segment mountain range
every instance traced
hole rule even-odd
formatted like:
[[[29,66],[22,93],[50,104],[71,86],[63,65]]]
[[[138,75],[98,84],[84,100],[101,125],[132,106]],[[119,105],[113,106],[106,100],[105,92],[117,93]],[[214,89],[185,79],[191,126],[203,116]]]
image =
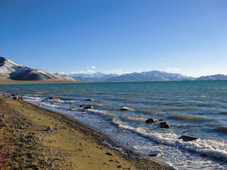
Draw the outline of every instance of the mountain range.
[[[58,75],[41,70],[37,69],[33,69],[22,65],[14,62],[10,60],[3,57],[0,57],[0,79],[4,79],[21,80],[39,80],[58,81],[75,81],[75,79],[71,77],[67,76]]]
[[[179,74],[162,72],[160,71],[153,70],[153,71],[138,73],[132,73],[119,75],[115,74],[105,74],[98,72],[99,73],[89,74],[69,74],[69,76],[74,78],[79,81],[106,81],[113,82],[124,81],[122,82],[131,81],[177,81],[190,80],[194,80],[194,78],[185,76]]]
[[[93,74],[83,74],[79,73],[69,74],[68,76],[72,77],[79,81],[102,81],[115,82],[119,82],[124,81],[122,82],[133,81],[190,81],[194,80],[198,81],[207,80],[227,80],[227,75],[220,74],[205,76],[197,77],[193,77],[185,76],[180,74],[174,73],[170,73],[159,71],[154,70],[152,71],[137,73],[132,73],[119,75],[117,74],[106,74],[98,72]]]
[[[117,74],[106,74],[98,72],[97,73],[89,74],[85,74],[77,73],[65,75],[56,73],[56,74],[37,69],[30,68],[17,63],[3,57],[0,57],[0,79],[24,80],[36,80],[59,81],[100,81],[115,82],[140,81],[189,81],[196,80],[200,81],[205,80],[227,80],[227,75],[219,74],[206,76],[202,76],[198,78],[186,76],[180,74],[174,73],[169,73],[155,70],[146,72],[136,73],[137,72],[132,73],[119,75]]]

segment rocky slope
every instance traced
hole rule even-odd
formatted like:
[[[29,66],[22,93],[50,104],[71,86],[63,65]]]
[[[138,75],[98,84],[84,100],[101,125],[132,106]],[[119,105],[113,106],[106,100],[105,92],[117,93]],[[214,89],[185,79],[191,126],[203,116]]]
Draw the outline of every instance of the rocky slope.
[[[0,57],[0,79],[4,79],[21,80],[39,80],[58,81],[75,81],[75,79],[71,77],[66,76],[58,75],[41,70],[37,69],[33,69],[22,65],[14,62],[10,60],[3,57]]]
[[[198,80],[227,80],[227,75],[219,74],[217,74],[215,75],[203,76],[197,79]]]

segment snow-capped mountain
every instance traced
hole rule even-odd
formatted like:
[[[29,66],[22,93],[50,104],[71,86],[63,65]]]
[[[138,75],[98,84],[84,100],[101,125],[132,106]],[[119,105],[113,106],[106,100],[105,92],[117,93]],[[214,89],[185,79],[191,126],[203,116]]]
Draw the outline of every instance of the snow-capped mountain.
[[[68,75],[80,81],[105,81],[112,82],[125,81],[123,82],[130,81],[176,81],[191,80],[195,80],[195,78],[190,77],[179,74],[173,73],[168,73],[160,71],[156,71],[155,70],[146,72],[138,73],[132,73],[119,75],[115,74],[106,74],[102,73],[84,74],[70,74]]]
[[[115,74],[106,74],[99,72],[91,74],[83,74],[79,73],[69,74],[68,76],[72,77],[79,81],[105,81],[109,78],[116,77],[119,75]]]
[[[22,65],[14,62],[10,60],[3,57],[0,57],[0,79],[4,79],[21,80],[40,80],[59,81],[75,81],[75,79],[71,77],[66,76],[58,75],[41,70],[37,69],[33,69]]]
[[[227,80],[227,75],[221,74],[214,74],[216,75],[203,76],[197,79],[198,80]]]
[[[180,74],[174,73],[168,73],[166,72],[153,70],[153,71],[144,72],[138,73],[137,72],[126,74],[119,75],[117,74],[106,74],[98,72],[99,73],[87,74],[81,74],[77,73],[73,74],[69,74],[68,76],[75,78],[80,81],[98,81],[117,82],[121,82],[140,81],[189,81],[196,80],[200,81],[205,80],[227,80],[227,75],[222,74],[210,75],[209,76],[193,77],[185,76]]]
[[[117,77],[112,77],[106,80],[109,81],[178,81],[189,80],[193,80],[193,78],[192,77],[188,77],[180,74],[174,73],[170,73],[159,71],[154,70],[152,71],[137,73],[124,74]]]

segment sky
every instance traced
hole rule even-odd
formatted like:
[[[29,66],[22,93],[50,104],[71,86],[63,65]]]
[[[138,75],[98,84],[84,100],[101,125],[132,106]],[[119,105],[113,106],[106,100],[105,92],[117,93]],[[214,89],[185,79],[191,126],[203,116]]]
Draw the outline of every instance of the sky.
[[[178,73],[190,76],[196,76],[216,74],[227,74],[227,0],[0,0],[0,55],[23,65],[55,73],[71,73],[75,72],[84,73],[104,72],[105,73],[116,73],[120,74],[124,73],[148,71],[155,70]]]

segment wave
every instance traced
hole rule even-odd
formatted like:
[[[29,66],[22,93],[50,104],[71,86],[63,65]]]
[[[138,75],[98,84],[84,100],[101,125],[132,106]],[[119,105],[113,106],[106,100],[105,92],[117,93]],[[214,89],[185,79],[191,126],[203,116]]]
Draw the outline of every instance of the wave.
[[[194,141],[190,141],[186,142],[181,139],[179,139],[180,135],[178,135],[172,132],[166,131],[167,132],[162,132],[152,131],[151,129],[142,127],[134,127],[127,124],[123,122],[118,118],[115,118],[111,121],[120,128],[130,130],[151,140],[154,142],[165,145],[182,149],[197,153],[208,156],[209,157],[215,158],[221,161],[227,162],[227,145],[226,141],[206,140],[198,139]]]
[[[91,112],[99,114],[103,116],[112,117],[112,118],[117,117],[127,120],[132,121],[141,122],[145,122],[146,120],[146,119],[142,117],[138,117],[134,116],[135,117],[129,117],[124,115],[118,116],[112,113],[108,112],[104,110],[89,109],[87,110],[90,112]]]
[[[182,111],[191,110],[195,110],[195,108],[185,107],[168,107],[170,108],[165,108],[166,111]]]
[[[29,102],[39,102],[43,100],[44,98],[36,96],[29,96],[25,95],[27,96],[23,96],[24,100],[28,101]]]
[[[87,111],[99,114],[103,116],[111,117],[115,117],[116,115],[108,112],[104,110],[88,109]]]
[[[25,95],[27,96],[23,96],[25,101],[31,102],[35,103],[34,102],[38,103],[36,102],[41,102],[45,101],[45,102],[64,103],[75,103],[76,101],[72,99],[67,98],[63,98],[59,97],[59,100],[52,100],[44,97],[36,96],[29,96]]]
[[[218,114],[227,115],[227,112],[221,112]]]
[[[150,103],[152,102],[148,100],[144,100],[140,99],[142,100],[138,99],[129,99],[128,102],[135,103]]]
[[[24,96],[24,100],[30,103],[36,104],[42,107],[42,106],[46,107],[55,108],[68,110],[73,111],[77,111],[78,109],[74,107],[69,106],[65,106],[60,103],[67,103],[67,102],[59,100],[58,101],[50,100],[45,100],[45,102],[42,101],[46,98],[36,97]],[[70,102],[71,104],[71,101],[67,101]]]
[[[122,115],[123,116],[119,116],[119,118],[131,121],[142,122],[146,122],[144,121],[148,120],[142,117],[137,117],[133,116],[135,117],[130,117]]]
[[[189,115],[177,114],[178,115],[174,115],[169,117],[170,119],[179,120],[196,121],[210,121],[210,119],[207,119],[202,117],[191,115]]]
[[[225,127],[220,127],[214,130],[217,131],[217,132],[227,134],[227,128]]]
[[[192,103],[194,104],[198,107],[208,107],[217,106],[219,104],[215,103],[202,103],[198,102],[200,103]]]
[[[139,109],[135,111],[137,112],[147,114],[161,114],[161,112],[156,110],[146,109]]]
[[[48,107],[62,109],[72,111],[76,111],[80,110],[74,107],[60,105],[56,103],[43,102],[38,105],[40,106]]]
[[[111,106],[110,104],[94,104],[95,107],[100,107],[101,108]]]

